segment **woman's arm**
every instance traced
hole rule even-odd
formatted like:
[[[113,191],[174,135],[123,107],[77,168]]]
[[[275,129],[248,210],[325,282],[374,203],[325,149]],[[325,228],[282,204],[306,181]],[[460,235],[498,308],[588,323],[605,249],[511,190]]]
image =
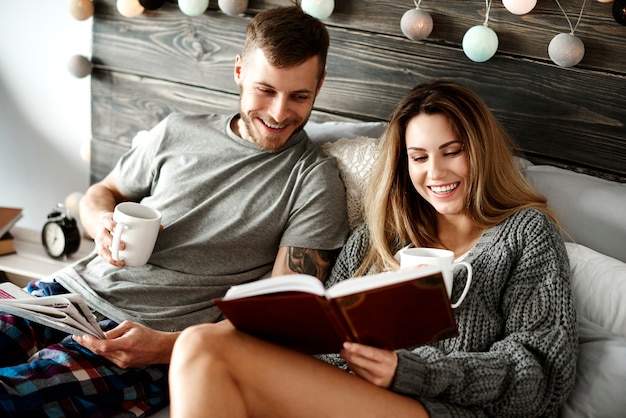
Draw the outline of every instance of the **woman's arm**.
[[[577,326],[569,279],[569,264],[563,242],[556,228],[546,216],[534,210],[528,210],[515,217],[519,222],[509,222],[499,231],[507,231],[500,240],[517,242],[489,249],[489,258],[493,272],[486,276],[475,270],[480,263],[474,264],[474,280],[472,286],[479,286],[464,301],[457,316],[461,335],[455,339],[433,346],[420,347],[412,352],[402,350],[398,352],[398,369],[391,389],[420,399],[428,408],[441,407],[452,413],[460,407],[463,415],[471,411],[494,416],[536,416],[556,411],[565,400],[574,383],[577,352]],[[497,286],[485,282],[490,280],[500,282]],[[474,300],[466,307],[470,296]],[[508,272],[498,277],[498,272]]]

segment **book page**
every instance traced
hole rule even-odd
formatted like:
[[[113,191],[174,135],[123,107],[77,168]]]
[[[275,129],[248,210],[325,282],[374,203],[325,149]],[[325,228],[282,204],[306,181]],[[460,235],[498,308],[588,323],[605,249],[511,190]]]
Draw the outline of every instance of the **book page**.
[[[419,268],[402,270],[391,272],[387,272],[357,277],[337,283],[326,291],[326,296],[330,299],[381,287],[388,285],[431,275],[441,271],[440,267],[432,266],[424,266]]]
[[[314,294],[322,297],[325,293],[323,284],[319,279],[313,276],[301,274],[292,274],[278,277],[264,279],[244,284],[232,286],[227,292],[223,299],[228,300],[260,295],[282,292],[301,292]]]

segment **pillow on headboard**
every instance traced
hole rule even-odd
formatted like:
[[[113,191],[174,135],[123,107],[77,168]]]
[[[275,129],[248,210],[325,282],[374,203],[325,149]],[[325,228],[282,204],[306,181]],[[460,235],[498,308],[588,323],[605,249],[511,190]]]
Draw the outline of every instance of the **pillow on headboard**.
[[[626,293],[626,263],[593,250],[582,245],[568,242],[566,246],[570,263],[572,288],[576,309],[579,315],[590,320],[616,335],[626,339],[626,304],[624,300]]]
[[[626,262],[626,197],[626,184],[618,183],[555,167],[542,165],[535,165],[526,168],[526,177],[534,187],[548,199],[548,204],[554,208],[566,232],[572,237],[574,242],[578,243],[602,253]]]
[[[335,141],[341,138],[345,138],[352,139],[360,137],[364,137],[377,138],[382,136],[387,125],[387,122],[348,122],[336,121],[318,122],[308,121],[304,128],[312,142],[322,144],[326,142]]]
[[[365,187],[370,176],[373,165],[380,152],[381,138],[359,137],[354,139],[342,138],[336,141],[322,144],[322,148],[326,154],[335,158],[343,181],[346,189],[346,199],[349,227],[353,229],[363,222],[363,204],[362,200]]]
[[[582,417],[607,418],[624,416],[626,409],[626,397],[623,390],[626,386],[626,340],[611,334],[601,327],[583,317],[579,317],[579,350],[575,384],[560,412],[560,418],[578,418]]]

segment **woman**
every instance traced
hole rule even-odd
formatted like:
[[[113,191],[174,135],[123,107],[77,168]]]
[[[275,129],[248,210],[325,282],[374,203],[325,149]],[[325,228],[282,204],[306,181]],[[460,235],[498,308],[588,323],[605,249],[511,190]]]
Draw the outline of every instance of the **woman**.
[[[339,356],[325,358],[341,368],[235,331],[229,322],[197,326],[184,332],[175,345],[170,372],[170,388],[173,417],[271,416],[275,417],[366,416],[556,416],[574,383],[577,348],[577,327],[570,287],[568,258],[555,216],[546,205],[546,199],[533,190],[518,171],[512,152],[512,142],[483,101],[475,93],[458,83],[439,81],[415,87],[398,105],[391,118],[374,172],[366,195],[365,224],[355,230],[335,264],[328,286],[354,276],[399,268],[396,252],[406,246],[447,248],[474,267],[470,291],[455,312],[460,336],[410,350],[390,351],[347,342]],[[461,292],[463,279],[461,270],[456,274],[452,300]]]

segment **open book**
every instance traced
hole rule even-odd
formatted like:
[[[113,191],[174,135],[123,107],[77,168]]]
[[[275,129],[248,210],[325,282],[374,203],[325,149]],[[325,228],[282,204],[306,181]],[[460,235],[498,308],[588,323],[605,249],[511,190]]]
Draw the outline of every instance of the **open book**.
[[[357,342],[386,349],[408,348],[458,335],[458,330],[440,269],[431,265],[414,269],[370,275],[343,281],[326,290],[321,282],[313,276],[295,274],[261,280],[231,287],[224,297],[214,301],[222,312],[238,329],[258,337],[311,354],[337,353],[345,341]]]
[[[104,333],[97,322],[95,317],[79,294],[71,293],[60,295],[36,297],[23,290],[11,282],[0,283],[0,311],[1,311],[75,335],[82,335],[87,334],[99,338],[105,338]]]

